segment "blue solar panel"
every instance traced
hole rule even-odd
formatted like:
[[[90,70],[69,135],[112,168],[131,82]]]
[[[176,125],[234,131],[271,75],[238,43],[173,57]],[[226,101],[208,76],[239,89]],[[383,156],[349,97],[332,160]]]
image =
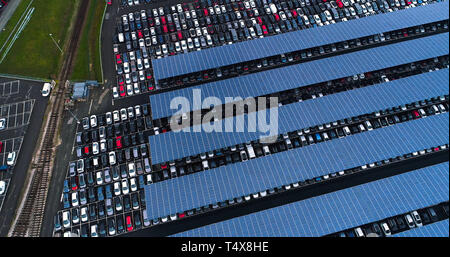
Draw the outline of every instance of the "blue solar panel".
[[[152,60],[155,79],[158,80],[185,74],[257,59],[334,43],[400,29],[443,20],[448,19],[449,5],[448,1],[439,3],[382,14],[352,20],[345,22],[340,22],[311,29],[301,30],[253,40],[188,53]]]
[[[449,93],[449,69],[443,69],[438,71],[417,75],[385,83],[326,96],[298,103],[289,104],[278,109],[278,134],[292,131],[355,116],[405,104]],[[249,132],[246,126],[243,132],[226,133],[222,132],[214,132],[210,133],[204,132],[171,132],[149,137],[149,141],[153,164],[160,163],[238,144],[252,141],[258,139],[262,134],[258,132]],[[218,121],[223,129],[225,123],[230,122],[235,125],[237,119],[243,118],[247,121],[247,115]],[[263,117],[269,120],[270,112],[266,112]],[[425,84],[428,90],[423,90]],[[252,113],[257,117],[257,113]]]
[[[159,94],[151,95],[150,100],[153,118],[156,119],[172,116],[177,110],[170,110],[170,102],[176,97],[184,97],[188,99],[189,103],[193,104],[193,89],[200,89],[202,98],[210,97],[217,97],[222,101],[227,97],[243,97],[241,98],[260,96],[308,85],[353,75],[395,66],[403,64],[448,54],[449,33],[445,33],[432,36],[350,53],[332,57],[285,67],[214,82],[208,83],[202,85]],[[198,110],[198,108],[191,106],[192,111]]]
[[[254,237],[261,236],[289,236],[293,237],[312,236],[322,236],[383,219],[392,216],[407,212],[448,200],[449,182],[448,162],[447,162],[361,185],[293,203],[224,221],[176,234],[173,236],[188,237],[213,237],[224,236],[241,237],[250,236]],[[409,231],[405,235],[419,233],[431,236],[449,234],[448,221],[440,223]]]
[[[449,219],[447,219],[421,227],[419,227],[396,234],[392,236],[394,237],[445,237],[449,238]]]
[[[296,149],[226,166],[152,184],[145,187],[146,201],[148,216],[152,218],[159,217],[242,196],[302,180],[308,179],[338,171],[389,158],[431,147],[445,144],[449,142],[449,114],[445,113],[439,115],[398,124],[375,130]]]

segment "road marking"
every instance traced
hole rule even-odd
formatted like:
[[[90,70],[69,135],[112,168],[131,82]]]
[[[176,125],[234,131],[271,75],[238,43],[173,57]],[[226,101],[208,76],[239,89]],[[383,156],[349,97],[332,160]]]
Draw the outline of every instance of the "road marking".
[[[93,99],[92,98],[90,105],[88,113],[89,115],[91,113],[92,103],[93,103]]]

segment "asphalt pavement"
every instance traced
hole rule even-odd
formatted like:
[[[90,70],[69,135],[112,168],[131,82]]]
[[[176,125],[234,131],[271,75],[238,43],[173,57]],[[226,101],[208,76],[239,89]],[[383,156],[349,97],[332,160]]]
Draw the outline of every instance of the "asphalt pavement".
[[[8,188],[7,194],[0,211],[0,236],[6,236],[12,221],[16,209],[19,204],[19,197],[23,189],[27,171],[31,162],[32,156],[37,140],[39,136],[45,110],[49,99],[42,97],[40,90],[42,89],[43,82],[36,82],[21,80],[19,82],[19,91],[10,90],[8,94],[4,95],[0,95],[0,106],[8,106],[14,103],[14,108],[8,107],[10,113],[7,115],[11,116],[11,110],[15,110],[15,115],[25,112],[25,107],[20,107],[16,103],[23,103],[28,101],[34,99],[32,111],[27,124],[20,124],[14,118],[14,126],[7,130],[0,132],[0,141],[7,141],[16,138],[23,137],[19,154],[16,160],[16,164],[14,168],[9,170],[6,174],[1,174],[2,179],[10,178],[10,184]],[[0,88],[4,82],[9,83],[16,80],[0,78]],[[3,109],[1,114],[5,113]],[[4,107],[1,108],[6,110]]]

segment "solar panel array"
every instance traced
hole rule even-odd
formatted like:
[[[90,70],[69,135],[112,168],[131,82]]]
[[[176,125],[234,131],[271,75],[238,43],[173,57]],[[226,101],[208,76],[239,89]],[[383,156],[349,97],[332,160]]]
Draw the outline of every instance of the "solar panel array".
[[[322,236],[365,224],[424,207],[448,200],[449,180],[448,162],[447,162],[361,185],[274,208],[220,222],[180,233],[174,236],[189,237],[211,237],[224,236],[241,237],[276,236],[280,237],[291,236],[297,237],[302,236]],[[448,219],[445,226],[441,223],[427,229],[428,226],[416,230],[426,230],[422,233],[448,234]],[[436,231],[437,226],[440,231]],[[410,233],[415,233],[413,229]]]
[[[170,109],[170,103],[176,97],[185,97],[191,105],[191,111],[197,110],[202,107],[193,106],[193,89],[200,89],[202,99],[209,97],[216,97],[223,101],[228,97],[242,97],[242,98],[259,96],[335,79],[390,67],[444,55],[449,53],[448,47],[449,37],[448,32],[431,36],[350,53],[332,57],[285,67],[214,82],[203,84],[199,86],[182,89],[159,94],[151,95],[150,100],[153,118],[157,119],[171,116],[178,111]]]
[[[449,238],[449,219],[448,219],[440,221],[425,226],[419,227],[409,230],[393,235],[393,237],[445,237]]]
[[[299,129],[360,115],[441,95],[449,94],[449,69],[441,70],[417,75],[359,89],[348,91],[288,105],[278,108],[278,129],[276,134],[281,134]],[[217,121],[224,130],[226,123],[235,124],[244,124],[245,128],[242,132],[204,132],[198,125],[199,131],[192,128],[191,132],[171,132],[149,137],[149,141],[153,163],[160,163],[198,154],[258,139],[262,135],[268,135],[257,131],[251,133],[248,127],[248,115],[238,116]],[[259,112],[268,122],[270,119],[270,111],[260,111],[252,114],[258,119]]]
[[[160,217],[188,210],[210,204],[261,191],[302,180],[308,179],[362,165],[431,147],[449,143],[449,115],[446,113],[422,119],[416,120],[346,137],[295,149],[247,161],[221,167],[145,186],[146,202],[148,217],[153,218]]]
[[[268,37],[246,41],[234,44],[197,51],[154,60],[152,61],[154,74],[156,81],[163,79],[185,74],[253,60],[281,54],[310,48],[357,38],[419,25],[438,21],[448,19],[449,5],[447,1],[414,8],[410,8],[389,13],[375,15],[366,17],[309,29],[290,32]]]

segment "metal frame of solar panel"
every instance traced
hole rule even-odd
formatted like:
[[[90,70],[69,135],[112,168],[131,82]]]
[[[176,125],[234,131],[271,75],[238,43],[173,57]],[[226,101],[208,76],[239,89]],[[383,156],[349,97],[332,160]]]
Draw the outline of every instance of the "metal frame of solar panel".
[[[433,97],[449,94],[449,69],[430,72],[358,89],[339,93],[297,103],[293,103],[278,108],[277,134],[281,134],[299,129],[360,115]],[[248,114],[217,121],[223,130],[228,122],[233,127],[237,123],[245,125],[243,132],[204,132],[200,126],[191,127],[191,132],[171,132],[149,137],[149,143],[153,163],[160,163],[173,160],[238,144],[257,140],[263,134],[257,130],[248,130]],[[259,121],[258,114],[265,118],[264,122],[270,122],[270,113],[276,114],[271,110],[254,112],[249,115],[255,117],[255,121]],[[425,85],[427,90],[423,90]]]
[[[278,153],[248,161],[225,166],[168,180],[145,186],[147,213],[150,218],[161,217],[245,195],[296,182],[382,160],[424,149],[448,143],[449,124],[449,115],[446,113],[378,129],[342,138]]]
[[[449,17],[449,4],[448,1],[381,14],[366,17],[309,29],[285,33],[268,37],[246,41],[234,44],[221,46],[193,52],[152,60],[154,75],[155,79],[158,80],[190,73],[253,60],[314,47],[372,35],[438,21],[448,19]]]
[[[194,99],[193,94],[193,89],[200,89],[202,98],[216,97],[223,101],[227,97],[242,97],[242,98],[259,96],[335,79],[390,67],[444,55],[448,54],[449,32],[436,35],[402,42],[364,50],[290,66],[256,73],[215,82],[208,83],[198,86],[149,96],[154,120],[155,119],[171,116],[178,111],[170,109],[170,102],[177,97],[186,97],[191,105],[191,111],[199,110],[202,106],[193,106]]]
[[[211,237],[222,236],[286,236],[300,237],[305,236],[321,236],[372,222],[448,200],[449,180],[448,162],[398,175],[304,200],[239,217],[176,234],[173,236],[182,236],[186,237],[195,236]],[[427,226],[420,229],[432,231],[432,229],[426,229]],[[448,219],[446,230],[448,237]],[[438,225],[439,227],[443,227],[442,223]]]
[[[445,237],[449,238],[449,219],[447,219],[424,226],[415,228],[396,234],[392,236],[394,237]]]

